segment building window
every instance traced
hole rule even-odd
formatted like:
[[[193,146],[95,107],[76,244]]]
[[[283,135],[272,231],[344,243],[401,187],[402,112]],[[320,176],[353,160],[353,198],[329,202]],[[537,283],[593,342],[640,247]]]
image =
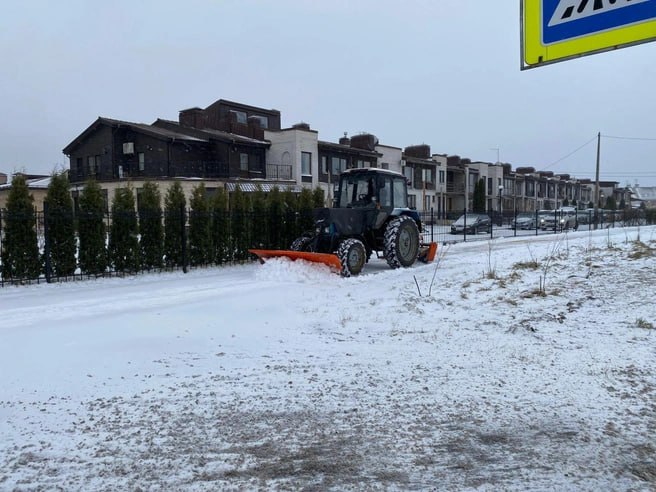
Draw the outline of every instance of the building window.
[[[323,174],[327,174],[328,173],[327,158],[326,156],[321,156],[321,171]]]
[[[408,200],[408,204],[409,208],[416,209],[416,196],[414,195],[410,195],[410,194],[407,196]]]
[[[240,153],[240,170],[244,171],[248,171],[249,156],[245,153]]]
[[[493,184],[493,180],[491,177],[487,179],[487,193],[485,193],[489,195],[492,194]]]
[[[261,128],[266,129],[268,128],[268,118],[264,116],[255,115],[251,117],[257,120],[258,120]]]
[[[239,111],[234,111],[232,112],[236,115],[236,119],[237,123],[242,124],[247,124],[247,115],[245,112]]]
[[[389,163],[382,162],[384,163],[381,164],[381,168],[387,170],[389,169]]]
[[[408,184],[411,188],[413,185],[413,168],[409,166],[405,166],[403,169],[403,173],[406,178],[408,182]]]
[[[347,162],[345,158],[332,157],[331,160],[331,171],[332,175],[337,175],[341,173],[342,171],[346,169]]]
[[[440,183],[444,183],[445,181],[445,171],[441,170],[439,172],[439,181]]]
[[[88,156],[87,160],[88,170],[88,174],[90,175],[94,175],[96,174],[95,163],[95,156]]]
[[[435,182],[435,169],[431,168],[427,169],[425,169],[425,180],[427,185],[429,185],[434,186]]]
[[[302,167],[301,171],[302,175],[311,175],[312,173],[311,168],[312,154],[309,152],[301,152],[301,167]]]
[[[143,172],[145,168],[145,155],[142,151],[141,153],[138,153],[138,167],[139,171]]]

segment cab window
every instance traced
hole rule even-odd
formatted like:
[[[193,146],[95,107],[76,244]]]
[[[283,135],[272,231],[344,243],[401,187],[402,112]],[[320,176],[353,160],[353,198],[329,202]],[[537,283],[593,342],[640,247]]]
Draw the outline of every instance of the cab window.
[[[407,195],[406,184],[404,179],[393,179],[393,195],[394,197],[393,202],[395,208],[408,208],[407,199]]]

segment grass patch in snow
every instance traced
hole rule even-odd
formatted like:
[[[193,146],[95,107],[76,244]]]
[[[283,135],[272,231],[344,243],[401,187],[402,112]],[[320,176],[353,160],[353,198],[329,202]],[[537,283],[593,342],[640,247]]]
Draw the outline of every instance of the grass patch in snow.
[[[654,324],[647,321],[643,318],[638,318],[635,323],[637,327],[645,329],[654,329]]]
[[[517,262],[512,265],[513,270],[534,270],[539,269],[540,265],[538,261],[534,259],[533,259],[529,261]]]
[[[649,245],[642,242],[638,240],[633,242],[633,247],[632,251],[628,255],[629,259],[636,260],[656,256],[656,250]]]

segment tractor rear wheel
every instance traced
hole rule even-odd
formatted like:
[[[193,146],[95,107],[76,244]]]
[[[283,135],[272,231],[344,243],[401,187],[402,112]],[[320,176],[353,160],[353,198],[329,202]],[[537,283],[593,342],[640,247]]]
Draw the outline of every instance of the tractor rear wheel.
[[[295,251],[309,251],[309,247],[311,242],[312,242],[312,238],[306,236],[302,236],[295,239],[290,246],[290,250]]]
[[[405,216],[400,216],[391,220],[387,225],[384,236],[384,255],[390,268],[408,267],[414,264],[418,256],[419,248],[419,233],[417,225],[411,217]]]
[[[344,277],[348,277],[358,275],[364,267],[367,256],[366,250],[364,245],[360,240],[352,238],[341,241],[336,253],[342,265],[341,274]]]

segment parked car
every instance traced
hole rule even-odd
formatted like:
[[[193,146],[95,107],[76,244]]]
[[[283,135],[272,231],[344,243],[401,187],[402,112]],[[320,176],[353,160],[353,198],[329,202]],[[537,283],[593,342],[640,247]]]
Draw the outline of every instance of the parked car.
[[[483,214],[465,214],[458,218],[451,226],[451,234],[476,234],[480,232],[484,232],[491,233],[492,223],[491,218],[487,215]]]
[[[562,208],[540,216],[540,228],[543,230],[553,230],[562,231],[571,229],[576,230],[578,227],[577,214],[576,209],[568,207],[566,208]]]
[[[520,212],[513,221],[511,225],[512,229],[531,230],[536,228],[536,214],[531,212]]]

